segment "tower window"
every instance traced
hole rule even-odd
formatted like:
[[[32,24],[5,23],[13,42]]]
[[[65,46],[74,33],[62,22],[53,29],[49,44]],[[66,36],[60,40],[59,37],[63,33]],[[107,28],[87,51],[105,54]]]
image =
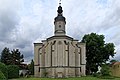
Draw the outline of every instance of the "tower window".
[[[59,25],[59,28],[61,28],[61,25]]]

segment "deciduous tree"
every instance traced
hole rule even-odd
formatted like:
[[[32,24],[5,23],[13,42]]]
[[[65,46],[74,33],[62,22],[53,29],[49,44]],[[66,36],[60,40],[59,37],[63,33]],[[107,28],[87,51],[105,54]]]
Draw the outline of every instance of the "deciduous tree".
[[[99,66],[103,65],[101,64],[104,63],[109,60],[110,56],[112,56],[113,57],[115,53],[114,51],[115,51],[114,47],[115,47],[113,43],[105,43],[104,38],[105,38],[104,35],[99,35],[95,33],[91,33],[91,34],[84,35],[83,39],[82,37],[82,42],[85,42],[86,44],[86,62],[87,60],[86,65],[87,73],[89,74],[97,71],[98,70],[98,66]]]

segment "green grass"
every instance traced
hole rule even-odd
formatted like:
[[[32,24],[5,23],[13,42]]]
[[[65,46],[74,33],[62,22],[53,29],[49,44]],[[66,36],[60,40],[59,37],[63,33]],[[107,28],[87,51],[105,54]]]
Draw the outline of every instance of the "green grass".
[[[120,78],[108,79],[102,79],[94,77],[88,76],[87,77],[83,77],[75,78],[67,78],[63,79],[57,78],[56,79],[52,78],[24,78],[12,79],[10,80],[120,80]]]

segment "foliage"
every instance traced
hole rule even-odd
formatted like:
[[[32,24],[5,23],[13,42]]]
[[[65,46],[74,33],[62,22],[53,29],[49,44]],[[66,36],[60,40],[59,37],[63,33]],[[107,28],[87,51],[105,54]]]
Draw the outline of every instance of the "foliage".
[[[114,59],[110,61],[110,64],[112,64],[116,62],[120,62],[118,60],[114,60]]]
[[[11,54],[9,48],[5,47],[1,53],[1,62],[7,65],[11,64]]]
[[[19,67],[16,65],[9,65],[7,66],[8,70],[8,77],[9,79],[14,78],[18,78],[19,76]]]
[[[103,64],[105,65],[102,65],[101,71],[100,71],[102,76],[110,76],[110,71],[111,73],[109,65]]]
[[[100,72],[96,73],[93,74],[94,77],[96,77],[104,79],[115,79],[113,78],[115,77],[111,76],[110,65],[108,64],[103,64],[101,68]]]
[[[96,73],[93,73],[93,77],[100,77],[101,76],[100,72]]]
[[[91,33],[91,34],[84,35],[83,40],[82,38],[82,42],[86,43],[86,62],[87,60],[86,64],[87,74],[94,73],[96,73],[98,70],[98,66],[100,66],[103,64],[101,63],[105,63],[108,59],[109,61],[109,57],[112,56],[113,57],[115,53],[114,51],[115,49],[114,48],[114,44],[112,43],[106,43],[105,45],[104,36],[105,35],[99,35],[95,33]]]
[[[113,57],[115,53],[115,47],[113,43],[107,43],[104,45],[103,54],[104,54],[103,57],[103,61],[107,61],[109,58],[109,56]]]
[[[30,65],[29,63],[28,68],[31,75],[34,75],[34,62],[32,58]]]
[[[11,51],[12,53],[11,52],[12,56],[12,64],[16,65],[20,65],[22,61],[23,63],[24,61],[23,57],[24,57],[22,53],[22,56],[19,50],[20,49],[13,49],[13,51]]]
[[[7,79],[8,77],[8,73],[7,68],[5,64],[0,62],[0,70],[4,75]]]
[[[0,80],[6,80],[6,78],[2,72],[0,70]]]
[[[1,62],[7,65],[18,65],[18,66],[23,62],[24,62],[23,56],[24,58],[23,54],[20,53],[19,49],[14,49],[10,52],[9,48],[5,47],[1,53]]]

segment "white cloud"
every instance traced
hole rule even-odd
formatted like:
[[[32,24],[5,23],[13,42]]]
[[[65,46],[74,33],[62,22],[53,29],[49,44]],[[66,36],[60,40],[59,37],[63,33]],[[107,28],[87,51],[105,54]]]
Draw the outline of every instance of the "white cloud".
[[[11,49],[15,48],[19,48],[21,51],[25,56],[25,60],[26,62],[31,61],[29,60],[33,58],[33,43],[36,42],[40,42],[40,40],[45,39],[48,37],[52,36],[54,33],[54,19],[57,15],[58,0],[1,0],[0,3],[0,47],[1,51],[5,46],[12,48]],[[119,37],[120,31],[120,4],[119,6],[120,2],[119,0],[77,0],[79,1],[73,0],[62,0],[63,14],[66,18],[66,22],[67,22],[66,26],[66,30],[67,34],[79,40],[83,37],[83,35],[88,33],[95,32],[99,34],[104,34],[106,42],[112,42],[115,44],[117,53],[114,57],[119,60],[120,54],[119,56],[120,50],[120,35]]]

